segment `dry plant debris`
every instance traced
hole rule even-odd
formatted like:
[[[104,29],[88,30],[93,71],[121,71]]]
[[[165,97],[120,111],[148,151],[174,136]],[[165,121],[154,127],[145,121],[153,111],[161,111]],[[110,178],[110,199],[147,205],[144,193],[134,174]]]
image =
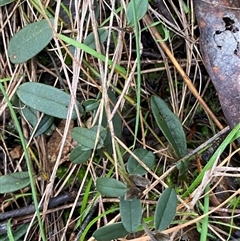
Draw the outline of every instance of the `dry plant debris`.
[[[43,225],[43,230],[33,213],[33,190],[29,186],[14,192],[0,192],[0,221],[0,238],[7,238],[7,229],[14,237],[21,227],[22,240],[96,240],[92,236],[97,229],[121,222],[119,203],[133,198],[138,206],[146,226],[139,224],[141,230],[114,240],[201,240],[233,240],[239,236],[239,154],[232,144],[239,132],[239,127],[234,127],[239,121],[239,106],[238,46],[232,37],[238,39],[239,9],[239,1],[189,1],[156,0],[144,2],[147,7],[136,25],[129,26],[127,13],[128,1],[82,1],[36,1],[29,0],[13,2],[0,7],[0,83],[2,87],[0,97],[0,182],[11,173],[30,170],[33,177],[35,197],[41,205],[40,221]],[[67,115],[63,118],[55,117],[51,119],[16,99],[20,86],[30,82],[43,84],[62,91],[71,99],[69,107],[64,105]],[[12,37],[31,23],[36,23],[42,21],[50,33],[47,46],[24,63],[14,64],[14,54],[8,57],[8,48]],[[156,123],[150,103],[151,96],[160,96],[177,118],[187,138],[188,155],[178,158],[169,140]],[[160,197],[166,195],[166,189],[169,194],[168,198],[177,194],[177,206],[174,220],[159,232],[154,228],[154,214]],[[77,145],[86,160],[75,164],[70,160],[69,152],[73,147],[71,134],[73,127],[87,128],[92,136],[85,136]],[[101,196],[96,189],[96,184],[107,176],[112,178],[122,190],[121,194],[132,194],[124,198]],[[127,169],[129,156],[136,161],[133,166],[144,171],[141,177],[131,176]],[[152,153],[156,159],[154,166],[148,165],[143,156],[135,155],[135,149],[141,149],[140,153]],[[16,122],[20,122],[27,148],[25,152],[16,126]],[[33,134],[44,126],[42,120],[49,121],[49,127],[38,136]],[[233,40],[232,51],[228,53],[225,38]],[[12,113],[9,105],[13,105],[17,117],[17,121]],[[233,131],[229,133],[229,128],[222,128],[229,123]],[[61,199],[56,205],[51,206],[52,201]],[[37,32],[29,36],[31,42]],[[26,156],[31,159],[29,168]],[[216,23],[209,20],[209,13]],[[52,132],[53,123],[58,127]],[[171,202],[165,201],[166,206],[171,206]],[[219,85],[219,75],[221,81],[226,84]],[[77,107],[79,103],[82,107],[81,112]],[[199,39],[201,44],[202,56],[199,47]],[[27,52],[33,46],[25,47]],[[218,93],[211,85],[211,79]],[[51,102],[58,98],[51,96]],[[196,20],[195,13],[197,14],[199,27]],[[75,118],[71,119],[73,109]],[[13,218],[8,225],[9,216]],[[140,3],[136,0],[137,10]],[[19,210],[22,215],[15,215]],[[53,25],[47,25],[45,20]]]
[[[63,135],[66,122],[65,120],[61,120],[61,121],[57,127],[52,134],[50,138],[47,143],[47,145],[48,161],[50,162],[50,166],[54,166],[56,160],[58,155],[62,139],[62,135]],[[66,141],[63,147],[62,153],[63,157],[64,157],[70,153],[71,147],[72,142],[71,131],[74,125],[74,123],[75,122],[71,121],[66,139]]]

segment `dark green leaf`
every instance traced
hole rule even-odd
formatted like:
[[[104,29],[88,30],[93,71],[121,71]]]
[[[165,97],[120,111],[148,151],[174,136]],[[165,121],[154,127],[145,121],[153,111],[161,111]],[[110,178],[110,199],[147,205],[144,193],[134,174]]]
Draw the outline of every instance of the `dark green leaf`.
[[[38,123],[38,112],[37,110],[30,107],[24,104],[18,98],[14,100],[13,104],[17,107],[18,107],[18,111],[24,118],[25,119],[31,124],[32,128],[35,128],[37,124],[38,124],[38,126],[36,131],[35,132],[34,137],[36,137],[44,133],[48,130],[49,130],[53,123],[54,119],[54,117],[44,114],[39,124]]]
[[[100,138],[104,141],[107,135],[107,132],[105,128],[101,126],[100,127]],[[93,132],[97,133],[99,126],[93,126],[90,130],[95,131]]]
[[[37,131],[36,129],[34,136],[35,137],[36,137],[44,133],[48,130],[49,130],[53,123],[54,119],[54,117],[44,114],[39,124],[38,123],[38,112],[34,109],[26,105],[25,105],[17,98],[18,101],[15,101],[14,103],[16,107],[19,107],[18,110],[19,113],[31,124],[32,128],[35,128],[37,124],[38,124]]]
[[[34,109],[26,105],[19,99],[17,95],[14,95],[12,99],[12,102],[13,104],[16,108],[18,112],[23,118],[27,120],[27,122],[31,124],[32,127],[36,125],[38,121],[38,117],[37,114],[38,114],[37,110]]]
[[[127,189],[126,185],[123,183],[115,179],[111,178],[104,177],[102,178],[98,178],[96,182],[96,186],[99,192],[103,195],[110,197],[119,197],[124,195]]]
[[[113,153],[112,146],[112,140],[110,131],[108,127],[108,120],[106,114],[106,113],[104,110],[102,121],[102,126],[106,128],[107,130],[107,134],[106,138],[104,142],[104,146],[109,155]],[[116,137],[120,139],[121,139],[122,135],[122,120],[117,111],[112,119],[114,131]],[[111,100],[110,103],[110,107],[111,111],[112,111],[117,101],[117,99],[113,92],[109,89],[108,92],[109,99]],[[99,101],[102,97],[101,94],[99,94],[98,99]]]
[[[160,128],[164,135],[171,145],[175,152],[178,158],[180,158],[186,155],[187,151],[186,138],[183,128],[177,116],[171,111],[167,105],[160,97],[156,96],[152,96],[151,99],[151,108],[155,119],[157,123],[159,128]]]
[[[175,190],[172,188],[167,188],[162,194],[159,200],[158,201],[154,217],[154,222],[155,228],[161,231],[167,228],[175,216],[176,212],[177,202],[177,196]]]
[[[51,128],[52,125],[54,121],[54,117],[48,115],[44,115],[40,122],[34,135],[34,137],[36,137],[44,133]],[[33,127],[35,127],[34,125]]]
[[[134,199],[129,200],[125,200],[124,196],[123,195],[120,199],[120,213],[124,228],[129,232],[133,232],[137,230],[141,223],[142,213],[142,208],[140,200],[135,197],[132,198]]]
[[[134,5],[133,1],[135,1],[136,13],[136,20],[138,21],[146,14],[148,7],[148,0],[131,0],[127,7],[127,22],[128,26],[134,26]]]
[[[14,238],[14,240],[19,240],[25,233],[26,235],[26,232],[29,226],[28,222],[27,224],[23,224],[18,226],[13,232]]]
[[[29,185],[30,182],[28,172],[17,172],[15,173],[8,174],[6,175],[0,176],[0,193],[10,193],[16,191],[25,187]]]
[[[81,146],[78,146],[76,147],[72,150],[69,158],[71,162],[73,162],[75,164],[79,164],[83,163],[89,159],[91,155],[92,151],[93,150],[83,150],[85,149]]]
[[[83,104],[84,108],[85,106],[85,111],[88,112],[92,111],[97,109],[99,105],[99,101],[95,99],[87,99]]]
[[[23,28],[13,36],[10,40],[8,50],[8,55],[12,63],[13,63],[17,64],[22,63],[30,59],[36,55],[49,44],[53,36],[53,31],[49,24],[47,20],[44,19],[37,22],[29,24]],[[54,19],[50,19],[51,24],[53,24]]]
[[[80,144],[80,145],[85,147],[89,149],[94,149],[95,144],[97,136],[97,127],[95,128],[89,129],[81,127],[76,127],[72,129],[72,138]],[[102,126],[101,128],[97,146],[96,148],[98,149],[102,147],[103,145],[104,140],[104,136],[106,136],[106,132],[104,128]]]
[[[23,84],[19,86],[17,90],[17,94],[20,100],[25,104],[35,109],[51,116],[63,119],[67,118],[68,109],[70,102],[70,95],[54,87],[47,85],[39,83],[32,82],[28,82]],[[72,119],[76,119],[77,115],[75,110],[73,110]],[[81,113],[83,112],[82,106],[78,103],[79,108]]]
[[[119,222],[117,223],[111,224],[100,228],[96,230],[93,234],[93,237],[98,241],[112,241],[112,240],[120,238],[125,236],[130,232],[127,232],[122,223],[123,222]]]
[[[20,105],[21,106],[19,110],[19,113],[30,123],[32,127],[36,126],[38,121],[37,110],[30,107],[26,105],[25,105],[20,101],[21,102]]]
[[[93,32],[89,34],[86,38],[83,43],[89,47],[93,49],[96,49],[95,38],[94,39],[94,34]],[[100,43],[104,43],[108,35],[108,31],[104,28],[100,28],[99,30],[98,28],[98,34]]]
[[[51,129],[52,125],[53,125],[54,117],[44,114],[39,124],[38,123],[39,120],[38,117],[39,119],[38,111],[22,103],[18,97],[16,95],[13,100],[13,105],[16,106],[19,113],[22,116],[31,124],[32,128],[35,128],[37,124],[38,124],[37,130],[35,132],[34,137],[36,137],[46,132]]]
[[[15,0],[0,0],[0,7],[8,4],[14,1]]]
[[[152,151],[146,151],[148,150],[141,148],[134,150],[134,152],[133,153],[147,166],[152,170],[155,164],[155,157]],[[127,169],[130,174],[134,174],[143,175],[147,173],[147,172],[139,163],[133,156],[130,156],[127,163]]]
[[[100,14],[100,9],[98,0],[94,0],[92,5],[94,12],[95,18],[98,19]],[[84,20],[87,21],[88,21],[89,17],[89,9],[87,12]]]
[[[188,172],[189,160],[183,160],[179,162],[176,164],[177,169],[180,171],[180,179],[186,181],[187,181],[187,175],[186,175]]]

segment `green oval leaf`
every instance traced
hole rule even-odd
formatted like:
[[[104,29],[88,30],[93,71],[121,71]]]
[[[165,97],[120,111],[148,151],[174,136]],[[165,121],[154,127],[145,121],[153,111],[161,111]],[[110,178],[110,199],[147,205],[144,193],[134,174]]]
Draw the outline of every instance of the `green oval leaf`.
[[[11,62],[17,64],[22,63],[30,59],[36,55],[49,44],[53,36],[53,31],[49,24],[47,20],[44,19],[37,22],[29,24],[23,28],[13,36],[10,40],[8,50],[8,55],[10,59]],[[50,19],[51,24],[53,24],[54,19]]]
[[[1,176],[0,177],[0,192],[1,194],[6,193],[10,193],[16,191],[25,187],[29,185],[30,182],[28,172],[15,172],[17,173],[12,173],[7,175]]]
[[[127,14],[126,12],[127,18],[127,22],[128,26],[134,26],[134,16],[135,12],[134,9],[134,5],[133,1],[135,1],[136,18],[138,22],[146,13],[148,8],[148,0],[131,0],[127,7]]]
[[[8,4],[16,0],[0,0],[0,7]]]
[[[69,160],[75,164],[79,164],[83,163],[89,159],[91,155],[92,151],[93,150],[85,150],[82,146],[78,146],[76,147],[71,151],[69,159],[71,159]]]
[[[159,200],[158,201],[154,217],[154,222],[155,228],[161,231],[167,228],[173,219],[176,213],[177,201],[177,196],[175,190],[172,188],[167,188],[162,194]]]
[[[139,149],[135,149],[133,153],[147,166],[152,170],[155,164],[155,157],[153,153],[153,152],[147,150],[142,148],[137,148]],[[147,172],[133,156],[130,156],[127,163],[127,169],[130,174],[134,174],[143,175],[147,173]]]
[[[142,213],[142,208],[140,200],[135,197],[134,197],[130,200],[125,200],[125,198],[123,195],[120,199],[120,213],[124,228],[129,232],[133,232],[137,230],[141,223]]]
[[[68,108],[70,101],[70,95],[54,87],[47,85],[39,83],[32,82],[28,82],[23,84],[19,86],[17,90],[17,94],[20,100],[25,104],[35,109],[51,116],[57,117],[58,118],[65,119],[67,118]],[[75,110],[73,110],[72,119],[76,119],[77,115]],[[82,107],[78,102],[78,105],[81,113],[83,112]]]
[[[95,40],[94,35],[94,33],[93,32],[89,34],[86,38],[83,43],[89,47],[95,50],[96,48]],[[98,28],[98,34],[100,43],[104,43],[106,40],[108,35],[108,31],[104,28],[100,28],[99,30]]]
[[[129,233],[124,227],[122,222],[118,222],[118,223],[111,224],[100,228],[93,233],[93,237],[98,241],[109,241],[120,238],[125,236]]]
[[[98,178],[96,182],[96,187],[101,194],[110,197],[119,197],[124,195],[127,189],[127,188],[125,184],[115,179],[111,178],[104,177],[102,178]]]
[[[98,129],[97,125],[95,128],[89,129],[81,127],[76,127],[72,129],[72,138],[80,144],[80,145],[85,147],[89,149],[93,149],[94,148],[97,136],[97,127]],[[96,148],[98,149],[102,147],[104,142],[104,138],[106,137],[106,132],[104,128],[102,127],[101,126],[100,133],[98,143]]]
[[[187,150],[186,137],[181,123],[180,122],[177,116],[171,111],[167,105],[160,97],[156,96],[151,96],[151,107],[154,117],[159,128],[160,128],[164,135],[171,145],[176,154],[179,159],[187,154]]]

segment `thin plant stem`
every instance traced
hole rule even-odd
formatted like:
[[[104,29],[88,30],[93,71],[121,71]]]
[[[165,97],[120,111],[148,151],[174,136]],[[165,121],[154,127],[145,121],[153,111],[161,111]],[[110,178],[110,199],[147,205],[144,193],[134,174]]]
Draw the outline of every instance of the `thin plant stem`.
[[[31,163],[29,155],[27,148],[26,143],[22,130],[15,112],[9,99],[1,82],[0,83],[0,89],[6,101],[10,111],[16,127],[20,138],[22,147],[23,147],[24,155],[26,160],[28,171],[32,193],[33,203],[34,201],[34,206],[36,211],[36,215],[38,220],[38,223],[40,230],[41,237],[43,241],[46,241],[46,239],[42,221],[41,218],[38,206],[37,195],[36,191],[35,186]]]

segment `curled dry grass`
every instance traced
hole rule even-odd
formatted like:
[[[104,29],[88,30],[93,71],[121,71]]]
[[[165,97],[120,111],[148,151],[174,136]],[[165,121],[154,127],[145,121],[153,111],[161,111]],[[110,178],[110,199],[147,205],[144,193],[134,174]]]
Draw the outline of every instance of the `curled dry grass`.
[[[105,107],[107,113],[112,134],[114,169],[113,176],[120,178],[118,170],[118,157],[115,142],[121,147],[122,153],[132,153],[131,147],[125,142],[116,138],[113,129],[112,117],[118,106],[122,114],[122,120],[131,137],[134,135],[132,127],[136,113],[135,103],[137,94],[135,47],[134,32],[122,30],[127,28],[125,11],[126,7],[126,0],[117,2],[124,8],[116,14],[116,1],[100,1],[100,17],[96,19],[91,1],[76,1],[73,7],[69,25],[65,25],[60,8],[60,0],[56,3],[49,1],[42,3],[28,0],[23,2],[19,1],[13,4],[0,8],[1,47],[0,64],[0,79],[10,78],[3,82],[7,93],[12,100],[18,86],[26,81],[41,82],[51,80],[54,85],[63,86],[74,96],[80,97],[81,101],[96,97],[99,90],[103,95],[97,112],[100,120]],[[178,240],[185,235],[198,235],[197,229],[205,216],[209,216],[207,224],[210,232],[221,240],[225,240],[228,235],[228,229],[222,227],[227,225],[238,229],[232,221],[239,211],[236,207],[234,214],[229,204],[239,194],[230,185],[224,185],[229,188],[221,191],[231,193],[225,200],[219,201],[214,188],[229,175],[238,176],[239,171],[237,167],[230,167],[230,162],[233,152],[230,147],[228,155],[224,157],[220,156],[213,167],[204,177],[193,193],[183,199],[180,195],[186,191],[196,176],[202,169],[200,161],[196,158],[192,158],[188,173],[189,181],[182,181],[178,178],[176,170],[176,162],[167,143],[162,144],[152,137],[149,130],[154,129],[153,122],[148,120],[146,116],[150,115],[149,98],[151,94],[155,93],[163,96],[171,106],[173,111],[180,119],[193,146],[192,154],[198,146],[223,128],[223,120],[216,117],[212,112],[213,104],[205,95],[211,88],[209,79],[204,79],[206,75],[199,50],[197,35],[197,29],[192,1],[188,1],[184,4],[176,4],[170,0],[166,6],[167,15],[163,15],[159,9],[150,6],[147,14],[139,25],[140,29],[159,21],[172,33],[167,42],[162,41],[158,31],[155,27],[149,28],[146,35],[151,38],[162,57],[158,59],[148,57],[141,60],[141,75],[142,79],[141,94],[140,128],[137,140],[138,145],[151,150],[155,153],[158,159],[158,164],[154,171],[149,170],[147,176],[152,183],[144,192],[144,212],[146,217],[151,216],[157,199],[164,188],[171,184],[175,186],[179,193],[179,202],[175,224],[162,233],[169,235],[169,240]],[[45,204],[42,214],[42,218],[48,239],[54,234],[52,240],[67,240],[72,235],[77,238],[80,234],[71,227],[76,224],[79,217],[79,200],[83,199],[88,181],[92,179],[94,184],[99,176],[109,171],[109,163],[107,157],[96,160],[94,154],[85,165],[74,165],[67,161],[70,154],[63,153],[70,125],[70,117],[66,120],[61,137],[59,150],[53,164],[48,163],[47,138],[44,136],[33,138],[30,125],[22,118],[21,123],[31,154],[39,202]],[[96,50],[113,60],[114,64],[124,65],[128,72],[125,80],[105,63],[86,54],[77,48],[72,56],[69,52],[67,46],[56,36],[47,49],[54,58],[55,66],[51,62],[46,65],[36,57],[26,63],[17,65],[11,64],[7,56],[7,48],[10,38],[21,28],[30,22],[38,21],[46,16],[46,9],[53,12],[55,20],[60,22],[62,26],[55,26],[56,32],[65,34],[82,42],[90,32],[94,32],[95,36],[98,28],[103,22],[109,33],[106,44],[102,45],[96,37],[95,41]],[[6,102],[2,98],[0,111],[1,121],[1,149],[8,161],[1,161],[1,174],[24,170],[24,162],[22,154],[15,161],[10,153],[15,145],[11,146],[5,137],[12,138],[15,142],[18,138],[14,131],[9,131],[9,122],[11,122]],[[87,206],[91,207],[98,202],[98,215],[106,211],[110,204],[117,203],[116,199],[101,198],[93,189],[87,200]],[[46,206],[50,198],[76,189],[75,198],[71,203],[48,210]],[[192,124],[198,117],[199,113],[207,118],[204,123],[208,128],[209,134],[205,137],[198,128],[191,137]],[[118,101],[115,109],[111,111],[109,98],[106,91],[113,86],[118,87]],[[94,229],[119,220],[119,215],[116,211],[112,216],[104,216],[98,220]],[[99,120],[90,115],[88,119],[78,118],[78,126],[91,126]],[[162,84],[162,90],[149,88],[149,78],[154,74]],[[209,211],[204,214],[201,205],[206,195],[210,196],[210,203]],[[38,235],[38,228],[28,230],[24,238],[34,240]],[[2,203],[2,210],[12,206],[19,201],[12,201]],[[62,164],[66,166],[65,172],[62,177],[57,177],[57,173]],[[66,55],[64,49],[71,55],[72,65],[67,64]],[[111,32],[114,32],[117,40],[113,49],[112,45]],[[150,240],[145,235],[127,240]],[[84,170],[81,182],[77,182],[77,174]],[[208,183],[213,183],[212,188],[205,194],[205,188]],[[91,67],[98,73],[98,78],[93,73]],[[149,51],[142,46],[141,52]],[[68,209],[67,219],[63,214]],[[23,189],[22,194],[31,192]],[[82,14],[73,16],[75,11]],[[74,103],[71,103],[70,109],[74,108]],[[207,105],[202,99],[208,100]],[[219,101],[214,96],[214,102]],[[17,221],[23,222],[24,218]],[[183,8],[187,6],[188,11]]]

